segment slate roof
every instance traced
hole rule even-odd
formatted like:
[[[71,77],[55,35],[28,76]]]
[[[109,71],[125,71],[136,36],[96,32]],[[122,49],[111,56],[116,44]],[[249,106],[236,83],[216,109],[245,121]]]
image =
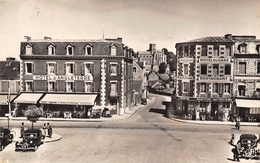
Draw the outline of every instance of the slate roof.
[[[219,42],[219,43],[223,42],[227,43],[231,43],[235,42],[231,39],[228,39],[223,36],[221,38],[221,36],[219,37],[205,37],[192,40],[178,43],[175,45],[185,43],[215,43]]]
[[[0,61],[0,80],[19,80],[20,78],[20,62],[18,61],[14,61],[9,65],[8,66],[8,62],[4,61]]]
[[[144,62],[135,62],[140,66],[138,67],[144,68]]]

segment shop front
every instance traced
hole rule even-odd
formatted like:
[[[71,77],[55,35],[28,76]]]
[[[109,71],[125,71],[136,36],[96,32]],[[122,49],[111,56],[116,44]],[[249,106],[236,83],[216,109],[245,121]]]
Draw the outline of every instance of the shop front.
[[[249,122],[260,122],[260,99],[254,99],[256,100],[248,99],[236,99],[236,107],[234,111],[236,115],[237,116],[241,117],[242,121]]]
[[[0,117],[5,117],[5,113],[6,115],[9,111],[8,96],[7,94],[3,95],[0,95]],[[10,95],[10,101],[11,101],[18,95]],[[13,107],[14,106],[11,106],[11,110]]]

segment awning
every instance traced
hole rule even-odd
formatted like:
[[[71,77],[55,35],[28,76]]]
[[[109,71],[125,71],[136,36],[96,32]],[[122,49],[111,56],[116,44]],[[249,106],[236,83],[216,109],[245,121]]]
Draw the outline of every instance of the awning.
[[[41,93],[23,93],[19,95],[14,101],[16,103],[29,103],[36,104],[38,100],[42,97],[43,94]]]
[[[8,95],[0,95],[0,105],[8,105],[8,101],[7,103],[8,99],[7,101],[8,98]],[[10,95],[10,101],[11,101],[18,95]]]
[[[253,108],[260,108],[260,100],[250,100],[240,99],[236,99],[236,103],[237,107]]]
[[[95,94],[88,95],[86,94],[46,94],[40,101],[41,104],[54,104],[71,105],[94,105],[95,100],[97,95]]]

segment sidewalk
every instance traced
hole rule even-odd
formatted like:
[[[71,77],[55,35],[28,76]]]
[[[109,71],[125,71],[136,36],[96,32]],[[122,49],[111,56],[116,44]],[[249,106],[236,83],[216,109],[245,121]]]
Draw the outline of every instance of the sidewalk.
[[[235,124],[235,122],[227,121],[206,121],[208,120],[203,121],[189,120],[182,119],[178,117],[170,117],[169,119],[180,122],[187,123],[197,124],[208,125],[230,125],[234,126]],[[243,126],[256,126],[260,127],[260,123],[258,122],[240,122],[240,125]]]

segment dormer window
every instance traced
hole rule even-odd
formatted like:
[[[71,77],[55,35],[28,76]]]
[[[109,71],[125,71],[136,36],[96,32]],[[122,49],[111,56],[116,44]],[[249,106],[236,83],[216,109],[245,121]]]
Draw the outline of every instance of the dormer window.
[[[49,45],[48,48],[48,55],[55,55],[55,47],[53,45]]]
[[[259,43],[256,47],[257,52],[260,53],[260,45]]]
[[[243,43],[244,44],[240,44],[238,47],[238,49],[241,54],[245,54],[246,52],[246,50],[247,44]]]
[[[32,54],[32,46],[28,44],[26,47],[26,55],[28,55]]]
[[[116,47],[117,46],[113,45],[111,47],[111,55],[114,56],[116,55]]]
[[[85,55],[92,55],[92,47],[89,43],[86,47],[85,45]]]
[[[67,55],[73,55],[73,46],[72,45],[68,45],[67,48]]]

